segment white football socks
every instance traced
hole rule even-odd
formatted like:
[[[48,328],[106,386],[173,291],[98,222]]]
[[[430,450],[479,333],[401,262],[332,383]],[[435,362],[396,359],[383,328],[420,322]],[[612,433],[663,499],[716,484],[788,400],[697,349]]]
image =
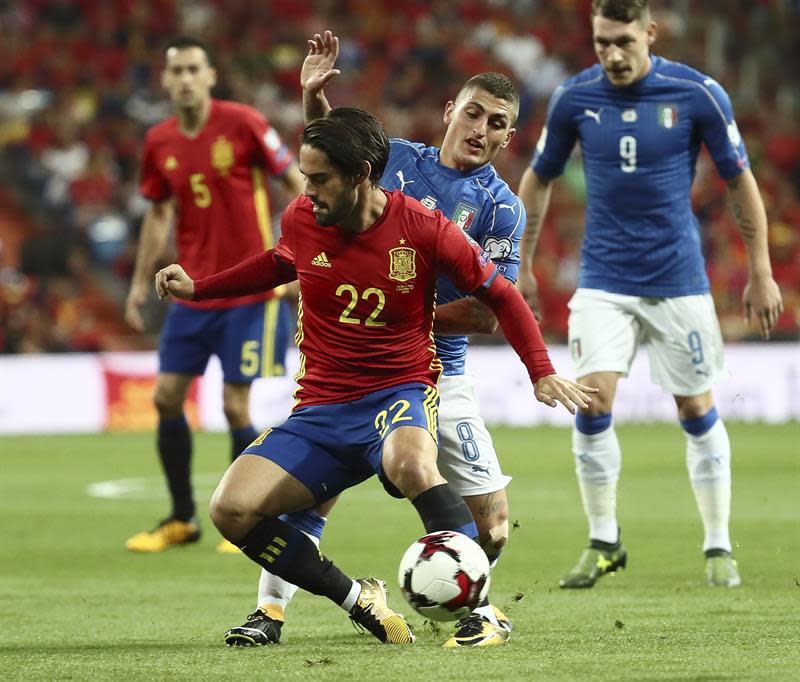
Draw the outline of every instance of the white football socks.
[[[257,608],[266,607],[270,605],[278,606],[282,611],[284,611],[298,589],[297,586],[273,574],[262,568],[259,580]],[[312,534],[303,531],[306,536],[319,548],[320,539]]]
[[[686,433],[687,441],[686,459],[689,476],[703,524],[705,533],[703,547],[704,551],[710,549],[732,550],[729,532],[729,523],[731,496],[731,452],[728,434],[721,419],[717,419],[713,426],[704,434],[697,436]]]
[[[575,458],[576,469],[584,510],[589,522],[589,538],[613,544],[617,542],[619,537],[616,515],[617,485],[621,467],[621,451],[613,425],[603,431],[592,435],[584,434],[573,426],[572,437],[572,447]]]

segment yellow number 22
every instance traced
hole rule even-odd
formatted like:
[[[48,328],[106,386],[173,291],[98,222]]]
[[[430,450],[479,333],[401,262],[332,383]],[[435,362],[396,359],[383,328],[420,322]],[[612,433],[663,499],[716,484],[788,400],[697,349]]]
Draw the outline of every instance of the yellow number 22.
[[[361,324],[360,318],[350,316],[356,305],[359,299],[367,301],[371,297],[377,297],[377,302],[375,308],[365,321],[365,326],[370,327],[381,327],[386,325],[386,321],[378,321],[378,316],[385,306],[385,296],[382,290],[372,287],[365,290],[360,297],[356,288],[349,284],[341,284],[336,291],[336,296],[342,296],[347,295],[350,299],[346,306],[338,318],[340,322],[346,324]]]

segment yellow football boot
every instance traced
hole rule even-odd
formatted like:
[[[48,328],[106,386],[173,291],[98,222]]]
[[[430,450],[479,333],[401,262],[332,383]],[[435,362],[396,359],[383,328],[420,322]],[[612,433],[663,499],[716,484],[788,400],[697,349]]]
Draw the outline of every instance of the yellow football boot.
[[[160,522],[156,528],[150,531],[142,531],[129,538],[125,543],[125,549],[135,552],[152,553],[161,552],[171,547],[189,544],[198,541],[201,535],[199,524],[195,520],[183,521],[172,518],[168,518]]]

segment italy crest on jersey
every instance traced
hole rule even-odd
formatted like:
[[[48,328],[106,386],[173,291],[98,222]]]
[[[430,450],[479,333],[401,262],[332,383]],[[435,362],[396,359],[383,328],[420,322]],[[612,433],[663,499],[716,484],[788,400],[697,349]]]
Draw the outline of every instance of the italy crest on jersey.
[[[234,163],[234,152],[232,143],[224,136],[220,136],[211,146],[211,165],[223,176],[227,176],[230,169]]]
[[[678,122],[678,107],[674,104],[666,104],[658,106],[658,121],[661,126],[667,129],[670,129],[676,126]]]
[[[478,211],[478,209],[463,202],[459,202],[455,209],[451,220],[465,231],[468,231]]]
[[[389,278],[401,282],[406,282],[416,277],[416,250],[406,247],[397,247],[389,251],[390,259],[390,265]]]

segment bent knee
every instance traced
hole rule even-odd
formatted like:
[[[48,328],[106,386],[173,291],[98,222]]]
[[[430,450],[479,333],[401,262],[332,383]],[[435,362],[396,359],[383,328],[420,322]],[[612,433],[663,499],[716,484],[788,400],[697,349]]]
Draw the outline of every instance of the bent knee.
[[[250,506],[230,495],[217,491],[212,497],[209,507],[209,515],[214,525],[225,538],[233,542],[241,540],[248,531],[260,520],[257,511]]]
[[[386,473],[392,483],[409,499],[413,499],[423,492],[435,486],[446,482],[439,472],[434,462],[429,462],[419,458],[408,458],[401,461],[397,461]]]

